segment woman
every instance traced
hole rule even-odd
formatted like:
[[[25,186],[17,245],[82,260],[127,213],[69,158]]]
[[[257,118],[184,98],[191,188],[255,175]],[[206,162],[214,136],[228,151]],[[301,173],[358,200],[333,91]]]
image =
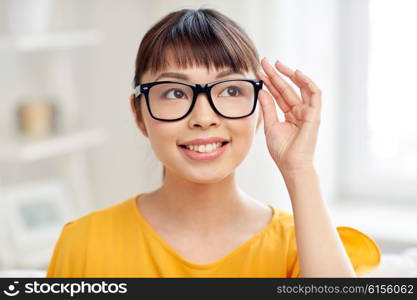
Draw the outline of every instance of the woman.
[[[154,152],[164,167],[163,185],[153,191],[140,194],[118,204],[95,211],[65,225],[56,246],[48,268],[47,277],[354,277],[372,270],[379,264],[380,252],[374,241],[361,232],[349,227],[334,227],[325,202],[320,195],[318,175],[315,170],[313,159],[320,123],[321,91],[309,77],[278,62],[273,66],[264,58],[261,63],[255,46],[241,27],[224,15],[213,9],[182,9],[169,14],[154,25],[145,35],[138,49],[134,82],[134,93],[130,98],[131,109],[141,133],[148,139]],[[285,181],[290,197],[294,215],[257,201],[242,191],[236,184],[235,171],[247,154],[262,120],[269,152]],[[285,114],[285,122],[279,122],[274,101]],[[301,98],[286,81],[291,80],[300,90]],[[270,93],[262,89],[264,83]]]

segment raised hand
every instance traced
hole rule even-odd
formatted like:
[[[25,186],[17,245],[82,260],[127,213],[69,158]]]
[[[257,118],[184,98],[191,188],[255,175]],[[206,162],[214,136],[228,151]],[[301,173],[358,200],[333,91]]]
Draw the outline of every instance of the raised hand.
[[[270,65],[265,57],[261,62],[265,75],[260,71],[256,71],[257,78],[263,80],[269,92],[263,89],[259,94],[259,100],[262,107],[264,122],[264,131],[269,152],[281,172],[289,172],[301,170],[305,168],[311,168],[314,164],[314,155],[320,122],[321,104],[321,91],[311,79],[298,70],[294,71],[280,62],[275,62],[275,68]],[[300,90],[301,98],[287,81],[281,77],[280,73],[289,78]],[[274,103],[275,101],[284,114],[286,120],[280,123]]]

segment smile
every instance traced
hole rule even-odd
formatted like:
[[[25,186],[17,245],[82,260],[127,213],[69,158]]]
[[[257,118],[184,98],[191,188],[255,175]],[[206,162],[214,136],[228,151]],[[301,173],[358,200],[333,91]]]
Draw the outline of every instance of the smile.
[[[225,151],[228,146],[229,142],[215,143],[200,145],[180,145],[178,146],[187,157],[193,160],[211,160],[220,157]]]

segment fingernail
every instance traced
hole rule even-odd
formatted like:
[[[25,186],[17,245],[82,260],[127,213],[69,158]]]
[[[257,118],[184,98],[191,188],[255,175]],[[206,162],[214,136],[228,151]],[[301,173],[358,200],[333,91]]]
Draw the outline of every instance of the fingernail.
[[[268,61],[267,57],[264,57],[265,62],[269,64],[269,59]]]

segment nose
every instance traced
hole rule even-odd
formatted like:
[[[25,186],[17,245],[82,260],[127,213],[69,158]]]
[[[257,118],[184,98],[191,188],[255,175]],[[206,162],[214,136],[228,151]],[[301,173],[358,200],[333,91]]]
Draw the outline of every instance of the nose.
[[[217,127],[220,123],[220,118],[212,108],[209,102],[208,95],[202,92],[197,95],[196,102],[194,106],[192,112],[191,110],[189,121],[190,127],[197,127],[208,128],[211,126]]]

